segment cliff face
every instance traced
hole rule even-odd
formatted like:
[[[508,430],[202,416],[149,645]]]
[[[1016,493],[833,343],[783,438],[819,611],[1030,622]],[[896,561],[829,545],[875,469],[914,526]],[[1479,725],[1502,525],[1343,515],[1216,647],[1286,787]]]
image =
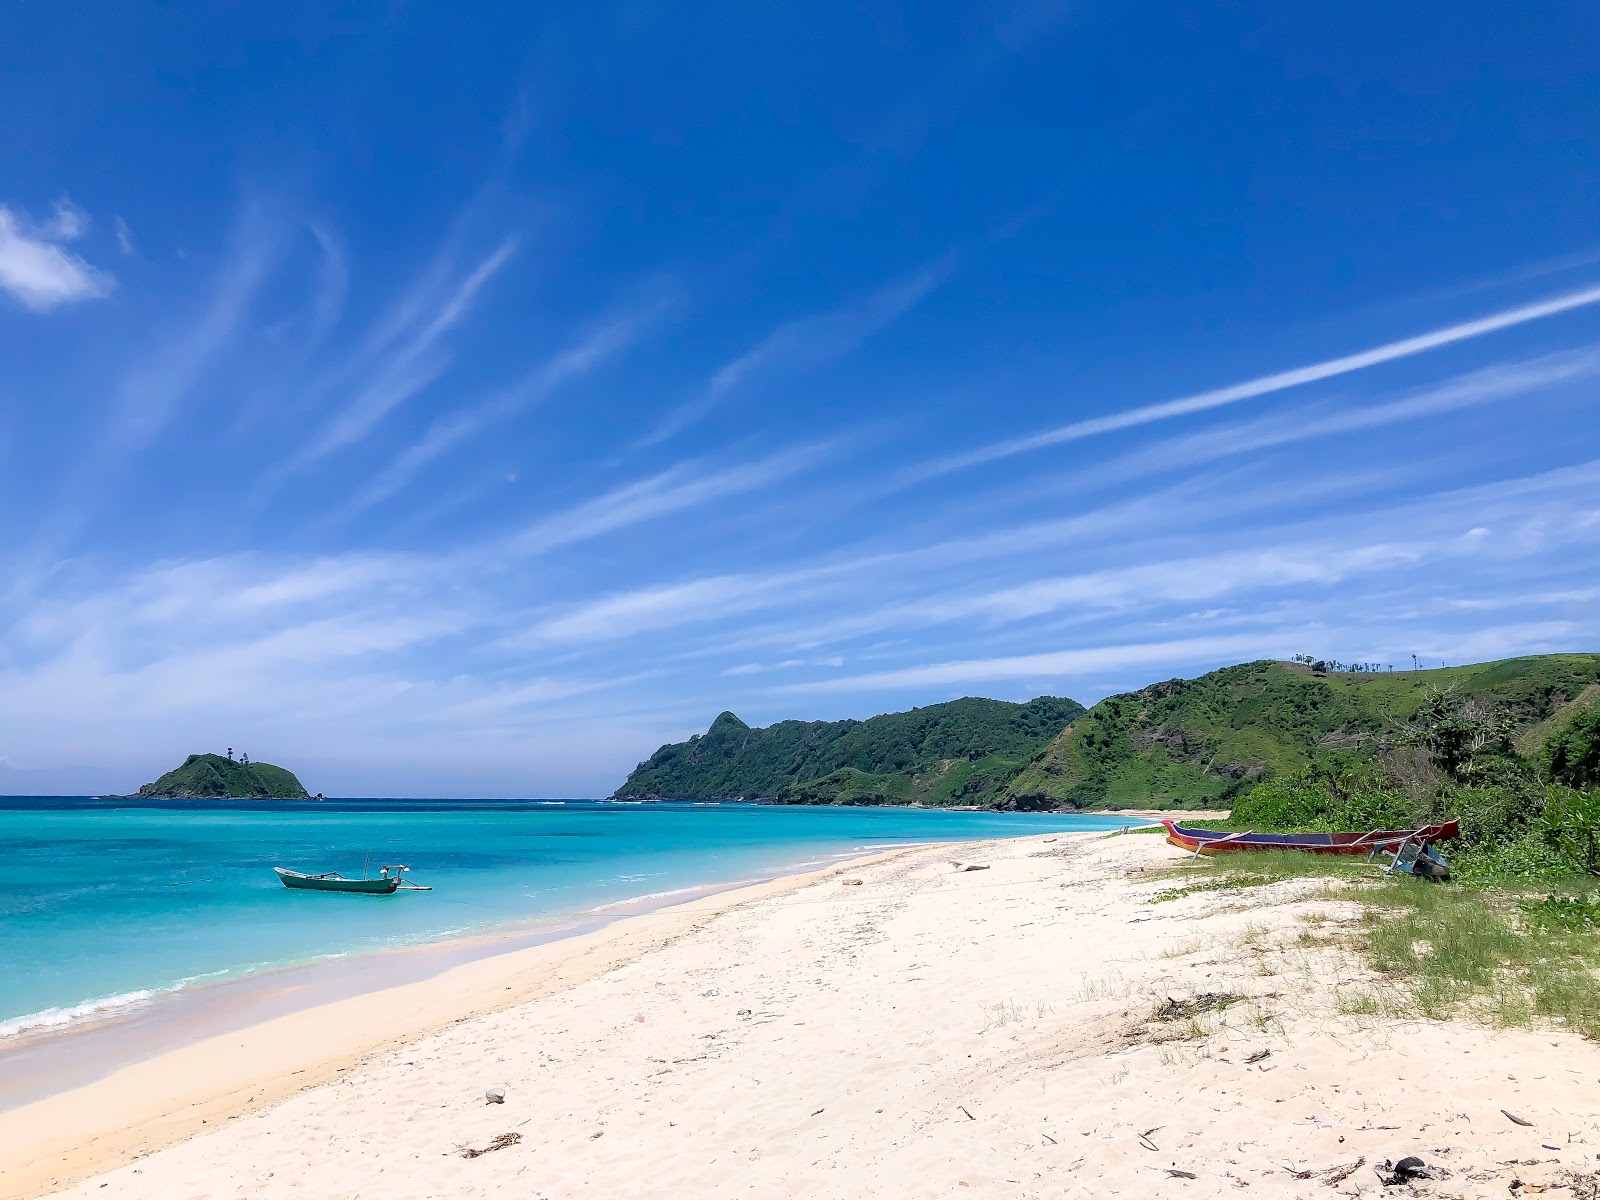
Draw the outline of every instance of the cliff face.
[[[216,754],[193,754],[182,765],[139,789],[137,796],[145,798],[204,799],[308,799],[309,795],[292,772],[268,763],[242,763]]]

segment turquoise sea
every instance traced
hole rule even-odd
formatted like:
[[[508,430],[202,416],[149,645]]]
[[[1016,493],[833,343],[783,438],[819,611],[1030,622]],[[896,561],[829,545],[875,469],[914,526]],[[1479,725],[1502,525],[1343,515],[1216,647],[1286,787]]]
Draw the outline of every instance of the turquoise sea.
[[[906,844],[1121,827],[1128,818],[869,808],[798,808],[736,804],[364,799],[317,802],[134,802],[68,798],[0,798],[0,1044],[162,1003],[163,997],[275,968],[476,934],[577,925],[708,886],[767,878],[842,857]],[[412,878],[435,889],[383,897],[343,896],[287,890],[270,871],[274,865],[355,875],[394,861],[410,864]]]

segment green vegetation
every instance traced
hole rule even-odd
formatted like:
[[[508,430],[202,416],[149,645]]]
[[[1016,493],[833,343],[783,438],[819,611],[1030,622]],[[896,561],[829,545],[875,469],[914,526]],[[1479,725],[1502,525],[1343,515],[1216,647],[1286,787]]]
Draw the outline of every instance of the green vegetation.
[[[1589,778],[1582,771],[1583,756],[1561,748],[1586,745],[1587,710],[1555,729],[1544,747],[1515,737],[1516,722],[1506,707],[1452,688],[1428,692],[1409,721],[1396,727],[1384,751],[1369,757],[1344,754],[1323,754],[1294,774],[1260,783],[1235,803],[1227,826],[1258,831],[1413,828],[1454,817],[1460,821],[1462,839],[1451,848],[1455,875],[1463,882],[1477,887],[1526,886],[1600,875],[1600,789],[1568,786]]]
[[[1416,719],[1429,697],[1448,692],[1493,711],[1504,724],[1503,738],[1563,714],[1584,691],[1600,682],[1600,654],[1541,656],[1425,671],[1393,672],[1315,670],[1330,664],[1259,661],[1219,670],[1193,680],[1173,680],[1103,700],[1065,730],[1012,780],[1005,793],[1012,799],[1059,803],[1085,809],[1153,806],[1177,808],[1227,807],[1267,779],[1288,779],[1326,759],[1370,760],[1394,748],[1400,728]]]
[[[1439,1018],[1461,1013],[1509,1027],[1548,1019],[1600,1039],[1600,838],[1600,789],[1587,788],[1586,755],[1592,721],[1588,708],[1576,702],[1542,720],[1544,744],[1519,735],[1510,707],[1451,687],[1430,691],[1377,755],[1324,754],[1290,777],[1261,782],[1235,804],[1227,825],[1255,829],[1353,829],[1420,826],[1453,814],[1461,819],[1461,840],[1446,847],[1460,888],[1399,876],[1375,876],[1370,867],[1305,855],[1290,864],[1280,855],[1248,854],[1185,868],[1185,883],[1154,896],[1151,903],[1178,900],[1197,892],[1254,887],[1299,875],[1328,875],[1336,897],[1357,900],[1368,908],[1354,932],[1355,946],[1381,978],[1380,986],[1345,996],[1346,1011],[1361,1014]]]
[[[1520,1026],[1542,1019],[1564,1023],[1590,1038],[1600,1038],[1600,993],[1593,972],[1600,963],[1600,934],[1581,920],[1597,911],[1594,897],[1549,897],[1533,903],[1518,903],[1512,895],[1443,888],[1412,879],[1394,879],[1378,887],[1358,890],[1356,894],[1369,908],[1356,935],[1359,949],[1390,986],[1367,998],[1376,1012],[1441,1018],[1463,1012],[1499,1025]]]
[[[1600,786],[1600,699],[1585,707],[1574,706],[1578,710],[1549,735],[1542,752],[1545,768],[1552,778],[1570,787],[1579,788]],[[1600,692],[1600,687],[1586,689],[1586,695],[1590,692]]]
[[[1378,875],[1371,866],[1308,855],[1257,853],[1204,858],[1169,873],[1184,884],[1158,892],[1149,902],[1162,904],[1206,892],[1232,893],[1293,879],[1323,877],[1329,886],[1322,898],[1359,902],[1365,910],[1354,926],[1333,934],[1338,943],[1350,946],[1380,978],[1377,984],[1343,994],[1341,1009],[1355,1015],[1439,1019],[1463,1015],[1504,1027],[1521,1027],[1548,1020],[1600,1040],[1600,992],[1593,973],[1600,967],[1600,890],[1563,891],[1531,896],[1518,887],[1460,888],[1399,876]],[[1328,934],[1302,933],[1301,944],[1326,942]],[[1566,885],[1586,886],[1569,874]]]
[[[884,803],[967,804],[994,802],[1023,763],[1084,710],[1072,700],[1041,696],[1025,705],[971,697],[862,721],[811,722],[787,721],[754,730],[729,711],[718,716],[704,735],[663,747],[633,771],[615,795],[619,798],[701,799],[724,798],[768,799],[791,803],[880,804]]]
[[[137,796],[147,798],[206,799],[236,798],[257,799],[308,799],[308,794],[294,774],[287,770],[268,763],[244,762],[213,754],[191,754],[181,766],[139,789]]]
[[[1518,809],[1523,776],[1581,788],[1600,771],[1600,654],[1535,656],[1461,667],[1391,672],[1300,655],[1302,661],[1248,663],[1107,698],[1086,711],[1073,701],[1042,697],[1025,705],[970,698],[859,722],[783,722],[756,730],[724,712],[703,736],[663,748],[632,772],[617,797],[772,799],[795,803],[995,804],[1007,808],[1208,808],[1253,803],[1260,828],[1372,828],[1386,812],[1406,819],[1431,808],[1442,780],[1478,793],[1462,802],[1479,826],[1494,826],[1497,809]],[[1517,850],[1521,867],[1538,875],[1548,844]]]

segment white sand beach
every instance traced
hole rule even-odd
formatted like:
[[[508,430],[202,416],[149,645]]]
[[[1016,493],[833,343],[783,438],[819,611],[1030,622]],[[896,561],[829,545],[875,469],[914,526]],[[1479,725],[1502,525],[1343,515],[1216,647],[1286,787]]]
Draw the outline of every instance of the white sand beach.
[[[1364,984],[1352,957],[1299,936],[1352,918],[1296,883],[1148,903],[1169,881],[1142,874],[1183,859],[1154,836],[1065,835],[904,851],[631,919],[601,932],[472,964],[421,984],[297,1014],[130,1067],[99,1083],[0,1115],[0,1195],[183,1199],[287,1194],[325,1197],[996,1197],[1428,1195],[1499,1198],[1571,1186],[1600,1167],[1600,1048],[1557,1029],[1505,1033],[1466,1023],[1395,1022],[1339,1014],[1337,992]],[[1210,992],[1240,992],[1248,999],[1192,1020],[1154,1020],[1157,1004]],[[1385,1190],[1372,1166],[1418,1154],[1442,1177]],[[485,1103],[487,1088],[504,1088],[504,1104]]]

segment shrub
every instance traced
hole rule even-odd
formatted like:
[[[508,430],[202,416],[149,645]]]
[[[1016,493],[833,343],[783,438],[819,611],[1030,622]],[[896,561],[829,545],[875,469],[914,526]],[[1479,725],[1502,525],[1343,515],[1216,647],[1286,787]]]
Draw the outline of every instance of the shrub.
[[[1539,827],[1547,842],[1566,860],[1586,874],[1600,875],[1600,789],[1586,792],[1558,786],[1548,790]]]
[[[1547,773],[1554,782],[1573,788],[1591,788],[1600,786],[1600,704],[1595,704],[1574,718],[1565,728],[1546,743],[1544,758]]]

